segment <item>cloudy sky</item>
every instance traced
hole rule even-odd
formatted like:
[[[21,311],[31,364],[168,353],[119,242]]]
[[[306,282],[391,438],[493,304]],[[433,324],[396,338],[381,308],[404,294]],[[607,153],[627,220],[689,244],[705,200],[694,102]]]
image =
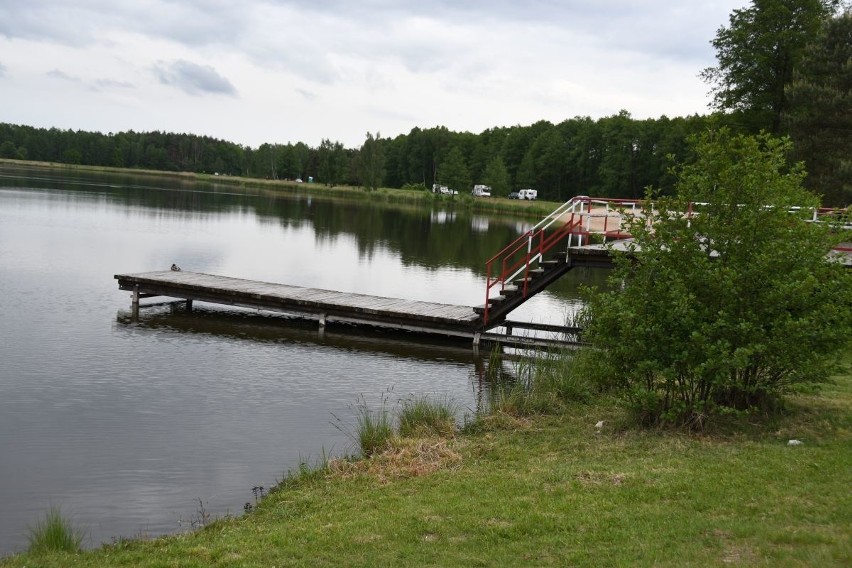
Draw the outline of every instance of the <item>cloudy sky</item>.
[[[361,146],[367,131],[393,137],[417,127],[447,126],[450,130],[478,132],[496,126],[526,125],[542,119],[556,123],[575,116],[603,117],[625,109],[638,118],[707,113],[708,87],[697,75],[702,68],[716,64],[710,41],[733,9],[747,6],[748,0],[417,0],[0,0],[0,122],[107,132],[160,130],[208,135],[255,147],[265,142],[305,142],[315,147],[323,137],[343,142],[347,147]]]

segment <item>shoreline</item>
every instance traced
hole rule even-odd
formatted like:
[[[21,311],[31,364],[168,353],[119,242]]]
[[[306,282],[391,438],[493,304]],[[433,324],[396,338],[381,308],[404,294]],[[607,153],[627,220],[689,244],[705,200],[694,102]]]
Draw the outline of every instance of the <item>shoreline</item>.
[[[367,458],[320,460],[291,471],[244,515],[210,520],[197,530],[149,539],[126,539],[77,553],[18,554],[0,559],[0,566],[192,566],[433,565],[642,566],[802,565],[845,566],[849,558],[847,522],[851,501],[842,498],[848,486],[852,443],[852,377],[847,370],[819,393],[790,396],[784,416],[720,420],[710,432],[696,433],[631,426],[613,398],[600,395],[587,402],[569,402],[557,412],[526,415],[500,410],[482,416],[450,435],[396,439],[388,448]]]
[[[560,206],[560,202],[515,200],[499,197],[477,198],[469,194],[461,194],[456,197],[449,197],[424,190],[381,188],[375,191],[367,191],[360,187],[340,185],[331,187],[315,182],[297,182],[290,180],[278,180],[189,172],[179,172],[59,163],[0,158],[0,172],[4,166],[52,171],[71,171],[95,174],[141,176],[152,178],[161,178],[202,183],[214,183],[249,189],[257,189],[279,193],[310,194],[360,201],[373,201],[394,204],[410,204],[440,206],[447,208],[462,208],[479,213],[509,214],[526,218],[541,218]]]

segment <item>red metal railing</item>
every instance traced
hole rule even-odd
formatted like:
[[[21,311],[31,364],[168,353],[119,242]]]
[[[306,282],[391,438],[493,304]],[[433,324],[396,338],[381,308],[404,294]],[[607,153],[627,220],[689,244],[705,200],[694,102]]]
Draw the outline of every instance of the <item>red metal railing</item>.
[[[623,230],[628,215],[638,214],[642,203],[637,200],[591,198],[586,196],[578,196],[565,203],[486,262],[486,289],[483,322],[488,323],[492,290],[499,285],[502,292],[506,284],[522,276],[522,297],[526,298],[528,294],[529,272],[536,263],[540,263],[544,255],[560,244],[567,242],[566,252],[575,237],[577,246],[588,242],[591,234],[603,235],[604,240],[630,238],[629,234]]]
[[[577,196],[560,206],[531,229],[524,233],[486,262],[486,290],[483,322],[488,323],[492,289],[499,285],[502,292],[508,283],[523,275],[521,292],[524,298],[528,295],[529,273],[533,265],[540,262],[545,254],[567,240],[566,253],[576,237],[576,246],[590,243],[590,235],[602,235],[604,241],[631,238],[630,234],[624,230],[628,220],[641,215],[642,200],[594,198],[586,196]],[[845,229],[852,229],[848,211],[828,208],[811,209],[811,222],[835,222]],[[690,203],[685,214],[688,219],[698,215],[706,203]],[[848,247],[840,246],[834,250],[849,251]],[[790,213],[800,211],[800,207],[791,207]]]

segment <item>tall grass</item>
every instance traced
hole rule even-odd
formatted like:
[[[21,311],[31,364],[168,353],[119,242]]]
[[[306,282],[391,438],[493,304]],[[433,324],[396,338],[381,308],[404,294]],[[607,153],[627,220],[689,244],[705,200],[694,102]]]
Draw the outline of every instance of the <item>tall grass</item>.
[[[73,527],[70,521],[62,515],[59,507],[51,507],[45,514],[44,518],[37,523],[35,527],[30,528],[28,552],[34,554],[53,552],[59,552],[76,553],[80,551],[84,534]]]
[[[551,350],[522,357],[514,363],[514,372],[511,376],[501,373],[492,375],[491,404],[491,412],[518,416],[557,413],[564,409],[568,404],[579,402],[588,402],[592,397],[593,391],[587,372],[592,356],[588,350],[575,351],[567,350]]]
[[[448,399],[442,399],[436,400],[424,395],[403,400],[398,415],[400,436],[407,437],[418,437],[437,436],[448,437],[454,434],[456,426],[455,418],[457,405]]]
[[[363,457],[370,457],[388,446],[394,435],[392,419],[390,412],[384,402],[379,410],[373,410],[363,404],[358,407],[358,413],[356,425],[356,438]]]

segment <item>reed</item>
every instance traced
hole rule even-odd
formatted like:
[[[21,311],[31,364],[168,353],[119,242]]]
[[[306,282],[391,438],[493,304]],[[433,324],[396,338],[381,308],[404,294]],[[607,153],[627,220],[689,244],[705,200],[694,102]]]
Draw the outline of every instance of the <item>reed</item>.
[[[382,451],[394,437],[394,433],[391,415],[383,400],[382,407],[375,411],[363,404],[358,407],[355,436],[362,455],[368,458]]]
[[[73,527],[72,523],[62,515],[59,507],[51,507],[45,514],[44,518],[39,521],[36,526],[30,528],[28,553],[39,554],[57,552],[76,553],[80,551],[84,534]]]
[[[491,414],[505,414],[513,416],[527,416],[539,414],[553,414],[561,412],[567,405],[578,402],[585,403],[592,399],[593,392],[587,373],[590,357],[587,351],[552,350],[524,356],[514,362],[514,372],[510,374],[498,373],[491,377],[492,384],[490,406]]]
[[[428,437],[432,436],[449,437],[454,435],[456,428],[455,418],[457,409],[457,405],[447,398],[436,399],[425,396],[419,396],[402,401],[398,416],[400,437]]]

